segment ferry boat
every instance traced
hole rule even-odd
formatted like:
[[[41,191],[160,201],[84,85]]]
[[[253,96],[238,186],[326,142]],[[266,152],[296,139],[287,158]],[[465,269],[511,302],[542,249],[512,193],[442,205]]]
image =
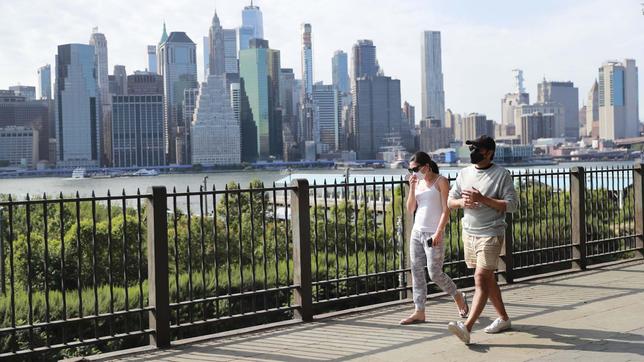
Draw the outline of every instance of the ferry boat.
[[[79,168],[75,168],[72,173],[72,179],[81,179],[85,178],[86,174],[86,170],[85,168],[77,167]]]
[[[135,176],[155,176],[159,175],[159,172],[157,170],[153,170],[141,169],[132,174]]]

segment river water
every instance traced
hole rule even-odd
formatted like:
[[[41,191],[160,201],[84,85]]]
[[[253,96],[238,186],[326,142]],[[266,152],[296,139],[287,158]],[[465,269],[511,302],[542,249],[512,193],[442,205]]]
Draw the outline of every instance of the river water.
[[[92,178],[78,179],[47,177],[7,179],[0,179],[0,194],[11,194],[19,199],[24,198],[27,194],[42,196],[44,192],[49,196],[56,196],[62,192],[65,195],[73,195],[77,192],[82,196],[90,196],[93,190],[97,196],[105,196],[108,190],[113,194],[120,194],[124,189],[127,194],[137,193],[137,189],[144,193],[149,186],[166,186],[169,192],[175,187],[178,191],[185,191],[188,187],[192,190],[198,191],[207,175],[206,183],[209,190],[214,186],[218,189],[222,189],[228,182],[233,181],[238,183],[243,187],[247,187],[252,180],[258,179],[264,182],[267,186],[279,180],[289,180],[289,175],[279,171],[252,170],[248,171],[236,171],[182,174],[164,174],[157,176],[151,176],[104,178]],[[350,177],[358,180],[380,178],[384,176],[388,179],[391,177],[398,178],[408,173],[405,169],[384,169],[366,170],[356,169],[350,171]],[[574,166],[597,167],[632,166],[634,162],[611,162],[573,163],[563,163],[551,166],[507,167],[514,171],[529,169],[568,169]],[[305,169],[292,171],[291,178],[295,178],[304,174],[311,177],[327,177],[331,175],[343,175],[345,171],[341,169]],[[441,173],[445,175],[452,175],[459,171],[459,167],[441,167]]]

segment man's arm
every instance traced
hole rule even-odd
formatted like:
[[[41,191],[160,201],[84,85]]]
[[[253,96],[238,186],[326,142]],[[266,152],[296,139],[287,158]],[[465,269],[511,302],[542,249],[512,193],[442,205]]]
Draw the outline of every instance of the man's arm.
[[[451,188],[449,193],[447,205],[450,209],[463,208],[464,205],[461,193],[461,173],[459,172],[454,183]]]
[[[471,190],[464,190],[463,193],[475,202],[480,202],[480,203],[496,210],[500,213],[513,212],[516,210],[517,200],[512,177],[508,170],[501,181],[501,198],[499,199],[488,197],[480,193],[480,191],[474,188]]]

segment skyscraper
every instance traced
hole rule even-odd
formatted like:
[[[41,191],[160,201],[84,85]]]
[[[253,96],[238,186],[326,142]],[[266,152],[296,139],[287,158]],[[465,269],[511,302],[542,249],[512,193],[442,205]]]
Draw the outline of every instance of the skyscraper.
[[[242,27],[252,28],[253,32],[251,37],[247,40],[254,39],[264,39],[263,26],[263,18],[262,13],[259,7],[254,5],[252,0],[249,6],[245,6],[242,12]],[[244,50],[249,44],[244,44]]]
[[[348,94],[350,91],[349,77],[348,70],[348,59],[347,54],[341,50],[335,50],[332,60],[332,82],[335,87],[339,90],[341,94]]]
[[[102,134],[101,119],[99,113],[99,93],[98,88],[95,50],[94,46],[82,44],[67,44],[58,46],[58,52],[56,56],[56,130],[58,163],[62,166],[100,166],[102,152]]]
[[[108,58],[107,41],[105,35],[98,32],[98,28],[94,27],[88,44],[94,46],[96,58],[97,72],[97,79],[99,91],[101,92],[101,96],[102,104],[109,104],[110,102],[108,76]]]
[[[52,99],[51,94],[51,68],[49,64],[43,66],[38,69],[38,99]]]
[[[441,35],[439,31],[424,31],[421,46],[421,61],[422,65],[421,69],[422,73],[421,77],[422,103],[422,115],[423,119],[441,120],[441,126],[445,125],[443,121],[445,109],[445,97],[443,85],[443,79],[441,55]]]
[[[210,41],[209,36],[204,36],[203,39],[203,66],[204,66],[203,70],[204,79],[205,81],[208,77],[210,70]]]
[[[164,133],[166,148],[166,158],[169,163],[175,163],[177,159],[177,150],[176,146],[177,138],[182,138],[186,131],[183,127],[179,127],[179,123],[183,120],[182,103],[185,89],[193,88],[197,88],[196,46],[194,42],[187,36],[185,32],[171,32],[167,39],[159,46],[160,60],[160,73],[163,77],[164,83]]]
[[[302,142],[307,141],[312,141],[319,142],[319,127],[318,120],[313,103],[313,82],[312,37],[311,24],[302,24],[301,29],[301,68],[302,92],[300,96],[300,123],[298,127],[300,131],[298,141]]]
[[[211,26],[209,30],[209,75],[222,75],[225,71],[225,61],[224,38],[224,32],[217,14],[216,11],[212,19]]]
[[[257,144],[258,156],[262,159],[266,159],[270,156],[281,157],[282,153],[282,138],[281,111],[279,107],[279,86],[280,54],[278,50],[269,49],[267,40],[259,39],[251,39],[249,48],[240,51],[240,76],[244,81],[245,89],[255,122],[257,133]]]
[[[225,73],[239,73],[238,61],[237,54],[237,37],[235,29],[223,29],[224,47],[225,69]]]
[[[98,88],[100,100],[99,109],[99,114],[101,118],[101,122],[103,127],[102,131],[104,136],[103,139],[103,148],[105,164],[109,165],[112,154],[111,151],[111,98],[109,88],[108,55],[107,41],[105,35],[99,32],[96,26],[92,31],[88,44],[94,46],[96,59],[97,79]]]
[[[254,28],[251,26],[242,26],[237,29],[239,42],[239,50],[248,49],[250,40],[254,38]]]
[[[241,163],[240,127],[230,103],[230,98],[226,86],[226,81],[224,75],[210,75],[207,82],[201,84],[195,110],[194,120],[192,124],[192,139],[191,143],[192,151],[192,160],[193,164],[212,165],[235,165]]]
[[[310,98],[313,91],[313,74],[312,41],[312,29],[310,24],[306,23],[301,25],[301,52],[302,78],[304,89],[304,95]]]
[[[562,135],[567,138],[575,140],[579,138],[579,99],[578,90],[572,82],[558,82],[548,81],[544,78],[542,82],[538,84],[538,103],[560,103],[564,108],[565,115],[563,123],[558,125],[561,129],[556,130],[556,135]]]
[[[342,105],[339,92],[333,85],[325,85],[320,82],[313,85],[313,98],[314,110],[317,122],[317,128],[315,132],[318,136],[315,142],[319,142],[319,148],[323,153],[340,150],[340,121]]]
[[[353,123],[351,131],[351,137],[358,159],[375,159],[380,147],[385,145],[385,138],[394,135],[401,136],[405,134],[408,127],[404,127],[401,115],[401,104],[400,81],[386,76],[376,76],[372,77],[361,77],[354,81],[354,86],[352,115]]]
[[[512,69],[513,75],[514,89],[511,93],[507,93],[502,99],[502,109],[501,120],[502,134],[507,136],[507,128],[514,128],[519,120],[515,120],[514,116],[516,107],[523,104],[529,104],[529,94],[525,91],[524,84],[523,71],[519,69]]]
[[[161,166],[165,164],[165,153],[163,133],[163,93],[150,93],[156,89],[135,86],[128,95],[113,95],[112,100],[112,163],[114,167],[138,167]],[[148,84],[154,84],[157,74],[139,75],[130,76],[135,83],[144,82]]]
[[[280,70],[279,89],[280,94],[279,98],[283,116],[283,128],[290,127],[294,134],[296,134],[297,126],[297,120],[299,96],[299,89],[296,85],[295,75],[294,77],[293,69],[289,68],[283,68]]]
[[[639,114],[638,91],[638,71],[634,59],[626,59],[622,62],[612,61],[604,63],[599,69],[598,89],[599,101],[599,138],[612,140],[631,137],[635,137],[639,135]]]
[[[154,45],[148,45],[147,47],[148,63],[148,71],[152,73],[157,73],[158,71],[156,53],[156,46]]]
[[[379,67],[376,57],[376,48],[371,40],[358,40],[356,44],[352,47],[352,81],[354,81],[360,77],[372,77],[378,75]]]
[[[599,136],[599,102],[598,83],[596,79],[588,94],[586,108],[586,124],[585,135],[597,139]]]

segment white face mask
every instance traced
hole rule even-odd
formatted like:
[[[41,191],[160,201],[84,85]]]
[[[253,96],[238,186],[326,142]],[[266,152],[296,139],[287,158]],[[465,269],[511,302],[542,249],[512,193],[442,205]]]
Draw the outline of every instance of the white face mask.
[[[422,171],[418,170],[420,171],[414,173],[415,176],[419,179],[424,179],[425,175]]]

